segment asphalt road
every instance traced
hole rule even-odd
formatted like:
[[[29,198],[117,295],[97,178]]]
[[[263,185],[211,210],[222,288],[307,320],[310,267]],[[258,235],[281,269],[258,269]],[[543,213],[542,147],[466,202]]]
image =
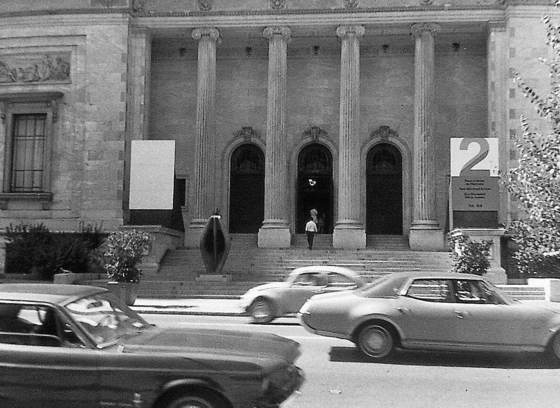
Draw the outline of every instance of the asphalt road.
[[[282,408],[394,408],[408,407],[429,408],[505,408],[560,407],[560,371],[543,356],[536,354],[513,355],[509,354],[471,354],[412,352],[399,352],[392,361],[385,363],[375,363],[363,361],[351,342],[317,336],[307,332],[292,318],[280,319],[268,325],[251,325],[246,318],[236,317],[185,316],[167,315],[143,315],[148,321],[163,326],[193,325],[199,327],[216,327],[243,330],[272,332],[299,341],[302,347],[302,355],[297,363],[306,373],[306,382],[300,392],[284,404]]]

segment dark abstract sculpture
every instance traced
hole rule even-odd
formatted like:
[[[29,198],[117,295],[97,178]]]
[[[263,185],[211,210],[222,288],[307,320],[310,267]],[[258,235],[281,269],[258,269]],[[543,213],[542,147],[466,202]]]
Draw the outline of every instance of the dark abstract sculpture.
[[[224,265],[228,255],[230,247],[230,240],[223,228],[221,222],[221,216],[216,212],[214,215],[210,216],[202,234],[200,242],[200,247],[202,258],[208,274],[219,274],[221,271]]]

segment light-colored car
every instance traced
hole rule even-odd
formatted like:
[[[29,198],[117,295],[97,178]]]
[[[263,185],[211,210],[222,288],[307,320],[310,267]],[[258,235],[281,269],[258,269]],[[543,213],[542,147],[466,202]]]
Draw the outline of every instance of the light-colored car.
[[[395,273],[381,278],[358,290],[343,294],[314,296],[301,309],[299,315],[300,321],[307,330],[320,335],[350,340],[354,343],[364,356],[372,360],[381,360],[390,356],[395,348],[464,351],[549,352],[555,360],[560,360],[560,306],[549,303],[524,303],[510,298],[495,287],[477,275],[449,273]]]
[[[327,265],[318,265],[295,268],[283,282],[277,282],[260,285],[249,290],[240,299],[242,309],[252,317],[252,321],[256,323],[267,323],[278,317],[298,312],[300,308],[310,297],[318,294],[336,292],[361,288],[365,283],[357,273],[347,268]]]
[[[304,373],[294,365],[300,353],[298,342],[275,335],[231,330],[178,327],[162,328],[150,324],[103,288],[77,285],[2,283],[0,287],[0,408],[24,408],[36,406],[55,408],[139,407],[148,408],[243,408],[247,407],[276,408],[302,385]]]

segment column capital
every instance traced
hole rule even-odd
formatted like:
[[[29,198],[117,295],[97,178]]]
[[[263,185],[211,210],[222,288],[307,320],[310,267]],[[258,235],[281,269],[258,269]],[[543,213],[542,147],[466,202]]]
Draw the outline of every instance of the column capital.
[[[441,28],[440,25],[433,23],[416,23],[411,25],[411,33],[416,37],[421,36],[424,32],[429,32],[433,35],[440,31]]]
[[[209,27],[202,27],[204,28],[199,28],[193,29],[191,34],[193,39],[198,40],[199,40],[203,37],[208,37],[212,40],[214,41],[218,41],[221,37],[220,32],[217,28]]]
[[[365,34],[365,30],[364,26],[360,25],[344,25],[337,27],[336,32],[337,36],[342,39],[346,38],[353,35],[354,36],[358,38],[363,36]]]
[[[274,36],[278,35],[282,37],[286,41],[290,40],[291,36],[291,30],[289,27],[285,26],[269,26],[271,27],[266,27],[263,31],[263,36],[269,40],[273,38]]]
[[[506,24],[505,20],[491,20],[493,21],[488,21],[488,27],[487,25],[488,33],[497,32],[501,32],[506,31]]]

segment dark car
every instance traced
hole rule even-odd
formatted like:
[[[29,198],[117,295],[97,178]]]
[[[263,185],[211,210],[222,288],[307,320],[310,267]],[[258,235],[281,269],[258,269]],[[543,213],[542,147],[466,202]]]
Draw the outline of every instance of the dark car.
[[[105,289],[90,286],[43,284],[0,284],[0,407],[7,408],[38,406],[45,408],[133,407],[138,408],[203,408],[276,407],[301,386],[304,377],[294,363],[300,353],[298,342],[275,335],[210,329],[163,329],[149,324],[136,313],[113,297]]]
[[[372,360],[386,359],[396,348],[432,350],[471,351],[549,352],[553,360],[560,361],[560,306],[549,303],[523,303],[510,298],[478,275],[452,273],[402,272],[388,275],[358,290],[339,294],[318,295],[311,298],[300,310],[300,319],[306,329],[320,335],[345,339],[354,342],[363,355]]]

